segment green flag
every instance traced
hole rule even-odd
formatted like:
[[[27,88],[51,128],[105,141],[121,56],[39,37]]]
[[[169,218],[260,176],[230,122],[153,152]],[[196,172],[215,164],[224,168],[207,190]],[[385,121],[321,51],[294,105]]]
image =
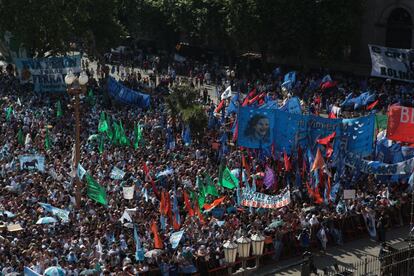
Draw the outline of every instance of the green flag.
[[[46,134],[44,144],[45,149],[48,150],[49,150],[51,146],[51,142],[50,140],[48,128],[46,128]]]
[[[98,126],[98,131],[101,132],[106,132],[108,129],[108,125],[105,117],[105,113],[101,111],[100,118]]]
[[[122,124],[121,120],[119,126],[120,132],[120,143],[123,147],[124,146],[130,145],[130,143],[125,133],[124,129],[122,125]]]
[[[118,124],[114,121],[113,124],[113,138],[112,140],[114,145],[115,145],[119,144],[120,140],[120,128]]]
[[[25,143],[23,133],[21,128],[19,128],[18,135],[18,144],[20,145],[24,145],[24,141]]]
[[[238,187],[239,182],[237,178],[233,175],[227,167],[226,167],[222,174],[221,179],[220,177],[219,182],[221,186],[229,189],[233,189],[237,187]]]
[[[9,106],[6,111],[6,121],[10,122],[8,121],[10,121],[13,110],[12,106]]]
[[[104,134],[103,136],[101,133],[100,138],[98,149],[99,153],[102,154],[104,150]]]
[[[63,111],[62,109],[60,100],[56,103],[56,109],[57,107],[56,115],[58,119],[60,117],[63,116]]]
[[[208,174],[205,174],[204,180],[205,186],[205,192],[213,196],[219,196],[219,194],[214,184],[212,179],[211,178]]]
[[[375,116],[375,129],[378,130],[378,131],[387,129],[387,125],[388,119],[387,115],[386,115],[379,114]]]
[[[85,179],[86,177],[87,187],[87,195],[93,200],[104,205],[107,205],[106,193],[105,189],[101,186],[87,173],[86,172]]]
[[[94,94],[92,89],[89,89],[87,97],[87,102],[88,100],[89,104],[93,106],[94,104],[95,106],[95,99]]]
[[[142,128],[139,123],[134,127],[135,140],[134,138],[134,148],[137,149],[142,138]]]
[[[112,140],[114,136],[114,135],[111,125],[111,116],[107,115],[106,118],[107,116],[106,120],[107,120],[108,129],[106,133],[107,133],[107,137],[112,141]]]

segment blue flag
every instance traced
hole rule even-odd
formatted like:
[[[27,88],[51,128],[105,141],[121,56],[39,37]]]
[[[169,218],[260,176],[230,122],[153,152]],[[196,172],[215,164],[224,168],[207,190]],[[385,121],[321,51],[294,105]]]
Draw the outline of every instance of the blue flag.
[[[34,271],[28,267],[24,267],[24,275],[27,276],[41,276],[41,274],[39,274]]]
[[[140,240],[140,239],[137,232],[136,226],[134,224],[134,239],[136,244],[136,248],[135,257],[136,261],[143,261],[144,259],[144,254]]]
[[[187,126],[184,131],[183,136],[183,142],[184,142],[186,146],[191,145],[191,131],[189,126]]]
[[[184,230],[180,230],[182,231],[175,232],[171,234],[170,238],[170,242],[172,246],[173,249],[177,248],[177,247],[181,240],[184,232]]]

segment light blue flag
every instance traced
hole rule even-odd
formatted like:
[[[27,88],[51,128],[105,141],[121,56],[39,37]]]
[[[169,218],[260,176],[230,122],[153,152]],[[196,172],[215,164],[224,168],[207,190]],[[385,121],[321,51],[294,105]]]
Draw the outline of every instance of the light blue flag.
[[[408,183],[410,187],[411,191],[413,191],[414,181],[414,171],[409,178]]]
[[[62,219],[62,221],[67,222],[69,221],[69,215],[70,211],[65,210],[58,208],[46,203],[39,203],[43,209]]]
[[[86,173],[86,171],[80,163],[78,165],[77,171],[77,175],[80,181],[81,180],[82,180],[84,176]]]
[[[135,257],[136,261],[143,261],[144,259],[144,251],[143,251],[139,236],[138,235],[137,230],[135,224],[134,226],[134,239],[136,244],[136,248]]]
[[[166,220],[164,216],[162,215],[161,214],[160,219],[161,228],[164,232],[166,229],[166,223],[165,219]]]
[[[175,232],[171,234],[170,238],[170,242],[172,246],[173,249],[177,248],[177,247],[180,242],[180,241],[182,238],[184,231],[185,230],[180,230],[182,231]]]
[[[116,167],[114,167],[111,172],[110,174],[110,178],[116,180],[122,180],[124,178],[125,174],[125,172],[120,169],[119,169]]]
[[[41,274],[39,274],[28,267],[24,267],[24,275],[27,276],[41,276]]]

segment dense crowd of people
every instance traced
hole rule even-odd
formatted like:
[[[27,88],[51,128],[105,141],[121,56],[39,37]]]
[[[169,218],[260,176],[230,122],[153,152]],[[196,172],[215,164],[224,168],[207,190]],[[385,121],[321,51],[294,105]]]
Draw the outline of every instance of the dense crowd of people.
[[[379,181],[374,175],[361,174],[355,179],[352,169],[348,168],[341,182],[345,186],[356,191],[356,198],[344,200],[340,189],[336,198],[323,202],[314,202],[304,182],[288,185],[295,177],[284,169],[283,157],[279,160],[240,148],[232,141],[235,114],[227,116],[220,113],[205,126],[203,138],[189,140],[185,136],[186,124],[169,113],[164,97],[186,78],[192,86],[200,91],[197,102],[203,105],[209,119],[218,103],[215,95],[206,91],[204,83],[216,88],[219,97],[228,85],[245,96],[255,88],[258,92],[266,92],[269,99],[282,101],[292,96],[300,97],[304,111],[316,114],[329,113],[334,105],[338,108],[349,92],[375,91],[379,102],[376,110],[383,111],[391,104],[413,105],[412,86],[385,80],[361,78],[340,73],[330,74],[338,84],[330,91],[321,91],[319,84],[326,72],[298,72],[296,85],[288,90],[282,89],[283,75],[277,70],[270,73],[239,74],[237,70],[189,62],[171,64],[165,68],[154,67],[155,71],[138,70],[120,66],[92,68],[84,64],[90,76],[88,91],[93,90],[81,100],[81,165],[107,192],[107,206],[89,199],[85,178],[81,183],[81,206],[77,207],[73,160],[74,129],[73,102],[67,94],[45,95],[32,93],[20,84],[13,68],[2,68],[0,78],[1,111],[0,198],[0,268],[3,275],[14,272],[22,273],[25,266],[42,275],[48,267],[55,266],[63,268],[68,276],[89,272],[96,275],[134,275],[141,273],[171,275],[196,272],[206,276],[209,270],[225,265],[222,245],[226,241],[257,233],[266,236],[266,252],[271,252],[274,260],[300,254],[312,247],[324,250],[330,244],[341,244],[357,232],[367,233],[365,214],[374,216],[378,240],[385,241],[386,228],[409,223],[410,187],[405,179]],[[224,163],[241,180],[246,176],[242,171],[242,155],[246,156],[250,174],[240,185],[249,185],[261,193],[278,194],[285,189],[291,189],[291,204],[279,209],[248,208],[240,205],[236,190],[219,186],[220,166]],[[116,104],[107,94],[105,85],[107,73],[114,75],[125,85],[136,90],[144,91],[151,96],[151,106],[148,110]],[[120,146],[106,139],[102,149],[98,141],[90,138],[97,132],[101,112],[112,122],[121,122],[131,142],[131,146]],[[224,212],[205,212],[198,206],[200,191],[210,178],[217,192],[206,193],[205,203],[210,203],[219,197],[226,197],[218,207]],[[68,221],[57,218],[58,222],[50,224],[37,224],[38,219],[52,215],[38,203],[45,203],[70,212]],[[20,167],[19,155],[37,154],[45,157],[44,172]],[[277,170],[277,185],[268,190],[263,183],[263,173],[270,162]],[[160,216],[167,196],[171,205],[178,205],[179,223],[168,209],[164,219]],[[366,110],[346,110],[336,111],[337,116],[357,117],[366,114]],[[135,124],[142,126],[142,137],[137,148],[132,147]],[[179,230],[185,230],[178,247],[172,248],[169,237]],[[136,260],[136,240],[134,236],[134,225],[145,257]],[[124,198],[123,187],[134,186],[134,198],[129,200]],[[121,179],[110,178],[114,166],[126,173]],[[57,101],[62,105],[63,116],[56,116]],[[10,225],[21,225],[22,230],[10,231]],[[45,140],[50,137],[51,147],[45,147]]]

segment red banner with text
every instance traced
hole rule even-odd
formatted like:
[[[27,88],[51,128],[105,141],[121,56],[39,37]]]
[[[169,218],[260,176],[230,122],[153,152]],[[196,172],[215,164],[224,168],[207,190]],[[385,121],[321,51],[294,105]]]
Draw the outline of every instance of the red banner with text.
[[[391,106],[388,111],[387,139],[404,142],[414,143],[414,108],[412,108],[401,106]]]

